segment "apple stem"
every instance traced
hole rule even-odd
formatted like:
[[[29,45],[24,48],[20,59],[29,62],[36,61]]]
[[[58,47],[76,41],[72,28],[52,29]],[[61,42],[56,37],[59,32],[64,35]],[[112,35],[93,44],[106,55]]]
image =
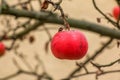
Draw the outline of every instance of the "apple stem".
[[[48,4],[51,4],[54,8],[53,12],[54,11],[59,10],[61,14],[61,16],[63,20],[65,28],[65,30],[70,30],[70,26],[66,19],[66,15],[65,15],[63,10],[61,6],[60,5],[62,2],[62,0],[59,0],[59,1],[55,3],[50,0],[45,0],[43,3],[45,6],[45,8],[41,8],[43,9],[47,9],[48,7]],[[61,29],[60,27],[58,31],[62,31],[63,29],[64,28]],[[46,3],[47,4],[45,4],[45,3]],[[46,6],[47,6],[47,7],[46,7]]]
[[[65,18],[63,18],[64,23],[65,27],[66,30],[67,28],[68,32],[70,30],[70,26],[68,22],[67,22]]]

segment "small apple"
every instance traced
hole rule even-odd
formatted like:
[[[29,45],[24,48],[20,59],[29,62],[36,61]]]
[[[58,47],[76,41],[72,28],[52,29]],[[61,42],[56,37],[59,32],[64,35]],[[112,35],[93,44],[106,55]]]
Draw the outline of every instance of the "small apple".
[[[119,19],[120,11],[120,6],[115,6],[113,9],[112,13],[114,18],[117,20]]]
[[[5,53],[5,46],[1,41],[0,43],[0,56],[3,56]]]
[[[83,33],[77,30],[70,30],[66,31],[61,31],[56,33],[53,38],[51,42],[51,50],[53,54],[56,58],[63,59],[73,60],[77,60],[82,58],[86,55],[88,48],[88,43],[86,38]]]

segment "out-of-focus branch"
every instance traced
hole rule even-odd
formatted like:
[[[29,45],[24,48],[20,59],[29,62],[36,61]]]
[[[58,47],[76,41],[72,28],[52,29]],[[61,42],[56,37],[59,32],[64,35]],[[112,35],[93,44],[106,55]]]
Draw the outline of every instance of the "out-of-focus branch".
[[[25,57],[24,55],[20,54],[18,56],[18,51],[17,53],[17,57],[19,57],[25,65],[29,70],[30,71],[24,70],[23,70],[19,63],[16,59],[13,59],[13,62],[14,64],[17,68],[18,69],[15,73],[11,74],[10,75],[3,78],[0,78],[0,80],[6,80],[11,79],[20,75],[21,74],[23,74],[33,76],[37,78],[37,80],[43,80],[41,79],[49,80],[53,80],[53,78],[48,74],[42,61],[38,56],[36,53],[35,57],[37,62],[38,62],[38,66],[37,67],[43,66],[42,67],[43,71],[40,75],[36,70],[36,66],[34,71],[33,69],[32,69],[28,62],[26,62]]]
[[[40,75],[34,72],[30,72],[21,70],[18,70],[17,72],[8,76],[4,78],[0,78],[0,80],[7,80],[15,77],[21,75],[19,74],[24,74],[34,76],[38,78],[42,79],[43,77],[45,78],[43,79],[52,80],[50,77],[44,77],[45,76],[47,75],[45,74],[44,73]]]
[[[8,15],[12,15],[18,17],[24,17],[36,19],[42,21],[46,21],[44,22],[48,23],[63,24],[63,20],[59,18],[58,17],[56,14],[51,14],[51,12],[44,12],[46,11],[42,12],[43,11],[39,12],[31,11],[24,10],[20,10],[13,8],[2,8],[2,13],[0,14]],[[115,30],[108,28],[108,26],[99,25],[94,23],[89,22],[84,20],[81,20],[71,19],[70,18],[68,19],[67,20],[70,25],[71,26],[73,27],[82,29],[94,32],[100,34],[104,36],[112,37],[113,38],[120,39],[120,30]]]
[[[105,14],[100,10],[95,1],[96,0],[92,0],[94,6],[97,11],[106,18],[109,22],[115,26],[117,26],[117,23],[115,22],[111,19]],[[118,26],[118,28],[119,28],[119,27]]]
[[[94,63],[91,61],[92,65],[98,68],[107,67],[111,66],[118,62],[120,62],[120,59],[118,59],[108,64],[102,65]]]
[[[73,72],[71,73],[70,74],[66,79],[63,80],[69,80],[74,77],[74,75],[78,72],[83,68],[85,68],[82,66],[86,66],[90,61],[95,59],[95,57],[96,59],[98,55],[100,55],[103,50],[106,49],[107,45],[108,47],[109,45],[113,40],[114,39],[112,39],[108,40],[101,48],[98,48],[100,49],[96,51],[92,56],[85,60],[83,64],[75,69],[76,70],[71,71]]]
[[[39,21],[38,21],[37,20],[34,24],[28,27],[24,30],[18,33],[13,34],[15,35],[7,36],[8,39],[16,39],[20,38],[24,36],[30,32],[36,29],[41,25],[44,23]],[[0,40],[3,40],[5,38],[0,38]]]
[[[25,30],[15,34],[15,35],[8,36],[8,38],[17,39],[17,38],[21,38],[23,36],[36,29],[41,25],[44,23],[42,22],[38,21],[37,20],[34,24],[25,29]]]
[[[97,74],[97,72],[93,71],[95,72],[90,72],[77,75],[74,76],[74,78],[79,77],[85,76],[88,75],[98,74],[96,75],[97,77],[107,74],[120,72],[120,70],[111,70],[109,71],[104,71],[103,73]]]

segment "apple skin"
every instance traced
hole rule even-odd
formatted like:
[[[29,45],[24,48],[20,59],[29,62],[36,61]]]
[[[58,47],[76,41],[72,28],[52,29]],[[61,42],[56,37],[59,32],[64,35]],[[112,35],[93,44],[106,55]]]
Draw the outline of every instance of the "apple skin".
[[[82,58],[86,55],[88,48],[88,43],[86,38],[84,34],[77,30],[70,30],[68,31],[61,31],[55,34],[51,42],[51,50],[53,54],[56,58],[63,59],[73,60],[77,60]]]
[[[115,6],[113,9],[112,13],[114,18],[117,20],[118,20],[120,13],[120,7],[119,6]]]
[[[3,56],[5,53],[5,46],[1,41],[0,43],[0,56]]]

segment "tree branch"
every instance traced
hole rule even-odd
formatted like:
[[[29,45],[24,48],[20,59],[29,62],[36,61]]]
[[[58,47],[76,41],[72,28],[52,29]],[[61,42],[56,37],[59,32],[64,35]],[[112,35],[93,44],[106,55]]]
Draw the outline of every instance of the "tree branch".
[[[7,36],[8,39],[16,39],[20,38],[24,36],[30,32],[36,29],[41,25],[43,24],[43,22],[37,21],[35,23],[24,30],[20,32],[10,36]],[[0,37],[0,41],[4,39],[5,38]]]
[[[106,18],[109,22],[115,26],[117,26],[117,23],[113,21],[113,20],[108,17],[107,16],[107,15],[102,12],[98,7],[95,1],[96,0],[92,0],[94,6],[97,11]],[[119,28],[119,27],[118,26],[118,28]]]
[[[2,13],[0,14],[8,15],[12,15],[18,17],[25,17],[35,19],[46,22],[46,23],[50,23],[63,24],[63,20],[59,18],[58,17],[56,14],[52,14],[51,12],[44,12],[46,11],[42,12],[43,11],[39,12],[31,11],[24,10],[20,10],[13,8],[4,8],[6,7],[2,8]],[[115,30],[108,28],[108,26],[99,25],[97,24],[82,20],[78,20],[69,18],[68,20],[67,18],[67,20],[70,25],[71,26],[75,28],[78,28],[94,32],[100,34],[104,36],[107,36],[113,38],[120,39],[120,30]]]
[[[109,40],[98,50],[89,58],[85,60],[87,61],[83,61],[85,62],[80,66],[78,67],[74,70],[73,71],[65,80],[69,80],[74,77],[75,74],[80,71],[83,67],[83,66],[87,65],[90,61],[95,59],[96,57],[97,59],[98,54],[99,56],[101,52],[114,40],[112,39]]]
[[[120,71],[120,70],[111,70],[109,71],[104,71],[104,72],[97,75],[97,77],[100,76],[107,74],[114,73],[119,73]],[[97,72],[88,72],[90,73],[85,73],[77,75],[74,76],[74,78],[83,76],[90,75],[97,74]]]
[[[111,66],[118,62],[120,62],[120,59],[118,59],[114,61],[109,63],[109,64],[102,65],[94,63],[91,61],[92,65],[98,68],[107,67]]]

